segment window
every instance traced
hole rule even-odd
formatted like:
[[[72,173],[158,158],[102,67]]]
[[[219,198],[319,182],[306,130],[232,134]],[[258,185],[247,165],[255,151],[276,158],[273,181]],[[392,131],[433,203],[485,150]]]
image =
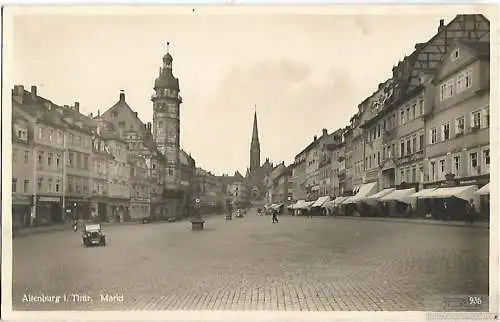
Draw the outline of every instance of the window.
[[[424,100],[425,99],[421,98],[419,100],[419,115],[423,115],[424,113]]]
[[[409,137],[406,141],[406,147],[408,156],[409,155],[412,153],[411,148],[411,141]]]
[[[81,154],[79,153],[75,153],[76,161],[76,167],[77,169],[81,169],[82,165],[81,158]]]
[[[414,135],[412,137],[412,147],[414,154],[417,150],[418,152],[417,141],[417,137],[418,136]]]
[[[382,125],[378,124],[377,129],[377,137],[380,137],[381,133],[381,126]]]
[[[62,181],[58,179],[56,182],[55,188],[55,192],[60,192],[61,182]]]
[[[42,151],[43,152],[39,152],[38,157],[38,161],[39,165],[43,165],[44,161],[43,163],[44,159],[44,152]]]
[[[40,140],[42,140],[44,136],[44,129],[40,127],[38,127],[38,133],[37,138]]]
[[[489,108],[485,108],[484,111],[484,116],[485,122],[484,126],[486,127],[490,127],[490,119]]]
[[[455,174],[457,176],[461,175],[460,174],[460,156],[458,155],[453,158],[453,174]]]
[[[411,171],[410,167],[406,167],[406,175],[405,180],[406,178],[407,182],[411,182],[411,174],[410,170]]]
[[[73,167],[74,161],[73,163],[74,157],[74,153],[72,152],[69,153],[68,161],[68,165],[69,167]]]
[[[442,159],[440,160],[439,161],[439,167],[440,177],[443,177],[446,172],[445,169],[445,161],[446,160]]]
[[[377,164],[380,164],[381,158],[381,156],[380,152],[381,151],[377,152]]]
[[[410,120],[410,107],[407,107],[406,112],[406,119],[408,123]]]
[[[42,189],[43,182],[43,178],[39,178],[38,181],[38,191],[41,191]]]
[[[483,151],[483,156],[485,163],[485,165],[490,165],[490,150],[488,149]]]
[[[451,79],[440,85],[440,100],[442,101],[449,98],[453,96],[454,92],[454,81],[455,80]]]
[[[401,176],[400,183],[406,182],[405,181],[405,173],[404,168],[401,168],[400,171],[400,178]]]
[[[83,168],[86,170],[90,169],[89,168],[89,157],[88,155],[84,155],[83,158]]]
[[[79,146],[81,142],[81,136],[76,136],[75,139],[75,145]]]
[[[430,161],[430,174],[431,178],[429,179],[434,180],[436,179],[436,164],[433,160],[431,163]]]
[[[416,117],[416,103],[413,103],[411,108],[412,110],[412,114],[414,120]]]
[[[56,141],[58,145],[63,145],[63,136],[61,131],[58,131],[57,133],[57,137]]]
[[[430,143],[433,144],[437,143],[437,130],[438,129],[434,128],[432,130],[431,128],[430,139],[431,139]]]
[[[29,151],[24,151],[24,162],[27,164],[29,161]]]
[[[456,128],[455,126],[455,131],[456,135],[461,135],[464,133],[465,127],[465,120],[463,116],[461,117],[456,118],[455,122]]]
[[[73,134],[69,134],[69,143],[72,144],[74,143],[74,138]]]
[[[424,135],[423,133],[419,135],[419,151],[423,151],[424,147]]]
[[[29,190],[29,181],[30,180],[26,179],[24,181],[24,193],[27,193]]]
[[[458,48],[454,50],[451,55],[451,60],[453,61],[459,58],[460,57],[460,53],[459,48]]]
[[[17,192],[17,178],[12,178],[12,192]]]
[[[405,113],[403,108],[401,111],[401,117],[400,124],[404,124],[405,122]]]
[[[477,155],[477,154],[475,151],[474,153],[470,153],[469,155],[470,159],[470,164],[472,168],[476,168],[478,164]]]
[[[48,138],[49,142],[52,142],[54,135],[54,130],[52,129],[50,129]]]
[[[48,179],[48,192],[52,192],[52,179]]]
[[[56,157],[56,168],[59,169],[61,165],[61,155],[58,153]]]
[[[412,166],[412,182],[417,182],[417,171],[416,166]]]
[[[472,113],[472,120],[473,128],[478,129],[481,127],[481,111],[477,111]]]
[[[400,148],[401,148],[400,151],[400,155],[401,157],[404,156],[405,150],[405,145],[404,141],[401,141],[400,144],[401,145]]]
[[[48,153],[48,157],[47,162],[48,166],[51,167],[53,163],[53,153]]]
[[[448,122],[442,125],[442,140],[449,140],[450,136],[450,123]]]

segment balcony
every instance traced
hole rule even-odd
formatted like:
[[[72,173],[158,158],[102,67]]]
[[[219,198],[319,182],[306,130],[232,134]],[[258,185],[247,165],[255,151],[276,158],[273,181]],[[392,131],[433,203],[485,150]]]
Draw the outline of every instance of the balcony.
[[[398,164],[402,164],[411,163],[422,160],[424,156],[424,151],[422,150],[409,155],[406,155],[398,158],[397,161]]]

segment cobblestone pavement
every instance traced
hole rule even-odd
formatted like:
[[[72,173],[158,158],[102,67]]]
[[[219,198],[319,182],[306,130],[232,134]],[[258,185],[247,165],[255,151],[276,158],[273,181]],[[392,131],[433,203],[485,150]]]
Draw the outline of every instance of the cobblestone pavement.
[[[223,216],[208,218],[205,231],[197,232],[191,231],[189,222],[162,224],[112,226],[104,228],[109,242],[106,247],[82,248],[80,232],[64,231],[28,236],[13,241],[13,310],[296,310],[312,311],[339,310],[443,310],[443,307],[428,307],[436,298],[456,294],[488,294],[488,251],[489,230],[441,226],[369,221],[349,221],[328,217],[307,219],[302,217],[280,216],[280,224],[272,224],[270,216],[259,216],[250,212],[246,217],[225,221]],[[41,295],[54,296],[66,294],[70,301],[57,303],[43,303],[23,302],[23,295]],[[100,294],[123,294],[123,301],[114,303],[101,301]],[[88,295],[93,301],[71,301],[70,294]]]

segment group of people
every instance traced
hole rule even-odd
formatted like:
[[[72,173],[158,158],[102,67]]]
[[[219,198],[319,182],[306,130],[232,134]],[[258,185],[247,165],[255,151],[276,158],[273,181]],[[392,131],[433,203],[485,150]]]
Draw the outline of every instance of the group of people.
[[[272,223],[279,223],[278,216],[278,210],[274,209],[270,209],[272,216]],[[263,210],[260,208],[257,209],[257,214],[259,215],[263,215]]]

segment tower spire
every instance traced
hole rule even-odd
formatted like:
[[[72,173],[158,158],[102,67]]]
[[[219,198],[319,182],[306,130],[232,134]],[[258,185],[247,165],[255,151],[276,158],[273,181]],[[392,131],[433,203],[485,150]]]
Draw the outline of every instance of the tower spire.
[[[256,110],[256,106],[254,104],[254,114],[253,127],[251,143],[250,150],[250,170],[251,172],[257,170],[260,166],[260,146],[258,132],[258,127]]]

